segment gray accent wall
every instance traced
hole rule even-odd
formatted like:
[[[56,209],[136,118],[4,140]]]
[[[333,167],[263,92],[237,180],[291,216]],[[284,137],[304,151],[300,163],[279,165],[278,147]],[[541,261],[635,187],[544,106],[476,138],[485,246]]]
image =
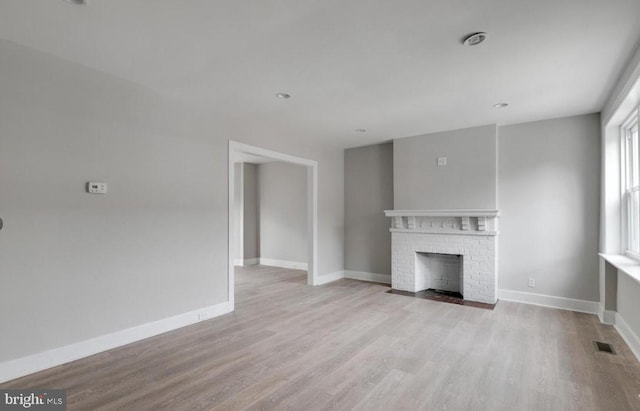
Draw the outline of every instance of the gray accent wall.
[[[302,166],[280,162],[258,164],[258,180],[260,251],[260,258],[302,263],[308,263],[307,218],[307,168]]]
[[[244,178],[243,185],[243,229],[244,251],[244,259],[254,259],[260,257],[260,241],[259,224],[258,201],[258,176],[257,172],[258,168],[257,164],[247,163],[243,163],[243,174]]]
[[[499,168],[499,202],[501,210],[499,244],[499,288],[561,297],[594,301],[599,301],[598,278],[598,260],[600,173],[600,114],[586,115],[500,127],[499,136],[500,157]],[[535,278],[535,288],[528,287],[528,277]]]
[[[393,209],[393,143],[388,143],[348,149],[345,152],[345,270],[391,275],[391,235],[389,231],[390,221],[384,214],[384,210]]]
[[[497,209],[497,129],[495,125],[483,126],[404,138],[394,139],[394,208],[400,210],[481,209]],[[438,166],[437,157],[447,157],[447,166]]]
[[[101,72],[0,39],[0,204],[4,227],[0,232],[0,312],[3,318],[0,345],[0,361],[12,360],[228,301],[227,263],[228,249],[228,139],[318,161],[318,262],[320,275],[344,270],[344,149],[323,146],[292,131],[287,134],[273,128],[268,119],[258,116],[252,121],[213,117],[207,106],[191,104]],[[85,192],[86,181],[107,181],[107,195],[90,195]]]

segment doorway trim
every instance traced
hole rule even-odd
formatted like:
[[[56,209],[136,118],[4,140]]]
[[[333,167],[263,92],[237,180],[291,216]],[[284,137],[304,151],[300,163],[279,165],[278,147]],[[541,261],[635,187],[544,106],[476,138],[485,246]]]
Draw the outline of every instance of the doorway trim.
[[[229,140],[228,149],[228,265],[228,299],[230,312],[234,310],[235,296],[235,290],[234,283],[235,279],[234,270],[235,255],[234,248],[235,225],[234,210],[234,184],[235,170],[234,166],[237,153],[243,153],[255,155],[283,162],[304,166],[307,170],[307,206],[308,258],[307,285],[318,285],[317,257],[318,233],[318,165],[317,161],[294,156],[238,142],[233,140]]]

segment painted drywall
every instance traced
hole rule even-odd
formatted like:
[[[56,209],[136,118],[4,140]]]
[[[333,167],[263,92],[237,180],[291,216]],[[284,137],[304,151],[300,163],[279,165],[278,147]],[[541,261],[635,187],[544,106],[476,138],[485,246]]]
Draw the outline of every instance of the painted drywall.
[[[238,262],[244,259],[244,248],[243,231],[244,213],[243,209],[244,205],[243,172],[243,163],[235,163],[234,167],[234,227],[235,235],[234,239],[235,259]]]
[[[390,221],[384,214],[384,210],[393,209],[393,143],[387,143],[349,149],[345,151],[345,269],[355,271],[391,275],[391,235],[389,231]]]
[[[325,146],[303,136],[274,133],[268,119],[257,117],[253,120],[213,117],[208,107],[176,99],[91,69],[0,39],[0,192],[0,212],[5,224],[0,233],[0,310],[3,328],[0,343],[0,363],[227,301],[228,211],[228,139],[319,161],[318,242],[319,274],[343,271],[344,193],[344,150]],[[84,184],[92,179],[109,183],[107,195],[87,195]]]
[[[627,274],[623,272],[618,272],[617,287],[617,311],[632,331],[638,336],[640,336],[640,316],[637,314],[640,313],[640,299],[637,297],[640,296],[640,283],[633,279]]]
[[[272,162],[258,165],[258,189],[260,249],[260,258],[299,263],[306,263],[308,259],[307,212],[307,171],[305,167],[297,165],[278,162]]]
[[[600,119],[598,113],[580,116],[506,126],[499,129],[499,202],[502,215],[499,221],[499,288],[591,301],[599,301],[598,260],[600,170]],[[536,288],[528,288],[528,277],[535,278]]]
[[[486,209],[495,209],[497,205],[497,134],[495,125],[484,126],[398,139],[394,140],[394,205],[397,210]],[[438,166],[437,157],[447,157],[447,166]]]
[[[257,178],[257,165],[250,163],[244,163],[243,170],[243,188],[244,192],[243,197],[243,229],[244,251],[244,259],[249,260],[259,258],[260,243],[259,228]]]

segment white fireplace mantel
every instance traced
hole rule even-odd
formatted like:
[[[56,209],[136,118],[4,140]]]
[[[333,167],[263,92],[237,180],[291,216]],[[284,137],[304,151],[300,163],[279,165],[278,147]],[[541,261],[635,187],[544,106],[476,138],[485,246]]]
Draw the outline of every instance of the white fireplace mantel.
[[[406,217],[410,216],[421,217],[480,217],[495,218],[500,216],[500,210],[472,209],[465,209],[463,210],[385,210],[385,215],[388,217]]]
[[[426,233],[492,236],[498,235],[498,230],[497,219],[500,215],[500,210],[472,209],[467,209],[463,210],[385,210],[385,215],[392,218],[390,232]]]
[[[499,210],[474,209],[458,210],[385,210],[385,216],[391,217],[392,251],[392,289],[414,292],[421,291],[437,277],[438,273],[431,273],[416,269],[417,256],[421,253],[432,254],[449,254],[462,257],[462,275],[460,290],[466,300],[495,304],[497,300],[497,243]]]

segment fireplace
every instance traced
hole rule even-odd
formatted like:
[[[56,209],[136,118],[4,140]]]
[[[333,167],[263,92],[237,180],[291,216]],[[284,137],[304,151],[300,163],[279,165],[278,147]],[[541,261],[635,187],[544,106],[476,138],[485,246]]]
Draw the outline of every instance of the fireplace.
[[[401,291],[416,292],[431,288],[447,289],[456,287],[466,300],[491,304],[495,304],[497,300],[497,219],[500,213],[496,210],[389,210],[384,213],[392,219],[392,289]]]
[[[462,255],[416,252],[415,259],[416,280],[417,284],[416,288],[433,290],[439,292],[445,292],[457,297],[463,298],[463,274]]]

